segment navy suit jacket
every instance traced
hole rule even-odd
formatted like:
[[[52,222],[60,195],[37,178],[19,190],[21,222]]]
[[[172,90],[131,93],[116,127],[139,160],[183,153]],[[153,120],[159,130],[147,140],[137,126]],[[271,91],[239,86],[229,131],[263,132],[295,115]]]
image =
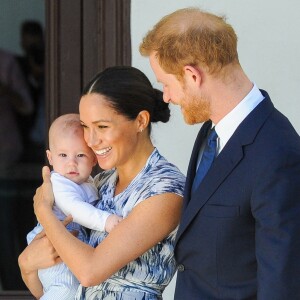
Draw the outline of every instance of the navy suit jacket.
[[[206,122],[202,127],[195,142],[188,170],[184,199],[184,206],[175,246],[175,255],[179,266],[178,270],[175,294],[175,300],[237,299],[284,300],[300,299],[300,138],[286,117],[275,109],[266,91],[261,91],[265,98],[241,123],[218,156],[197,190],[191,195],[191,188],[195,174],[198,152],[212,122]]]

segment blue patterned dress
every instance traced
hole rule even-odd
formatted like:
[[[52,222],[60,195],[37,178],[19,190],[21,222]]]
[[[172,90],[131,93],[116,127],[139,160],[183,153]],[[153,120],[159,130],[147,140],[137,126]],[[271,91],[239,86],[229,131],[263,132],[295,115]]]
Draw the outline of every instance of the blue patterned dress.
[[[76,299],[81,300],[85,299],[92,300],[100,299],[105,300],[155,300],[162,299],[161,295],[164,289],[171,280],[176,270],[176,263],[174,257],[173,251],[176,229],[169,236],[135,260],[131,262],[121,269],[107,280],[97,286],[87,288],[79,287]],[[174,193],[182,196],[185,182],[185,178],[181,172],[175,166],[171,164],[154,149],[145,166],[123,192],[114,197],[114,193],[117,176],[117,172],[113,170],[102,172],[95,178],[96,184],[99,188],[99,193],[101,200],[98,205],[99,208],[124,217],[125,218],[137,204],[146,199],[155,195],[166,193]],[[89,244],[95,247],[107,236],[107,233],[98,231],[92,231]]]

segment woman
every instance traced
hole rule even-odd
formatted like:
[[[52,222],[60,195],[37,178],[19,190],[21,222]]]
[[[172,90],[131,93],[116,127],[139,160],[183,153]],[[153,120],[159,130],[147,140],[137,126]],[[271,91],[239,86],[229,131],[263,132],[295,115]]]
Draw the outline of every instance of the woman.
[[[53,198],[48,167],[43,169],[44,184],[38,189],[34,199],[34,207],[37,218],[44,228],[47,237],[41,237],[30,244],[19,257],[19,263],[24,281],[35,296],[40,297],[43,293],[37,274],[37,269],[47,267],[62,259],[81,283],[76,299],[140,299],[147,300],[161,299],[162,291],[170,281],[176,269],[173,251],[173,246],[181,209],[184,184],[184,177],[176,167],[165,160],[153,145],[150,138],[151,122],[168,122],[170,114],[168,105],[162,101],[162,93],[154,89],[144,74],[133,67],[113,67],[105,70],[94,78],[85,89],[80,102],[79,109],[86,142],[96,154],[99,166],[104,170],[94,179],[99,188],[99,208],[123,217],[125,219],[109,234],[98,231],[91,231],[89,245],[83,243],[67,231],[62,223],[57,220],[52,212]]]

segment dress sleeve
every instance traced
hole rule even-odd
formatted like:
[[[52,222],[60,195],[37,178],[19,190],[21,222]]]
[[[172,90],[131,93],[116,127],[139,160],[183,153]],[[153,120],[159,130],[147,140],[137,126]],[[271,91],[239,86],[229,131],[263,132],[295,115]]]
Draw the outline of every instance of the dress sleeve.
[[[126,204],[123,209],[123,216],[126,216],[130,212],[132,208],[140,203],[146,199],[154,196],[163,194],[170,193],[176,194],[180,196],[183,196],[184,187],[185,183],[185,176],[174,166],[170,164],[165,164],[155,169],[155,172],[146,174],[147,175],[143,179],[136,182],[132,192],[130,193],[129,198]]]

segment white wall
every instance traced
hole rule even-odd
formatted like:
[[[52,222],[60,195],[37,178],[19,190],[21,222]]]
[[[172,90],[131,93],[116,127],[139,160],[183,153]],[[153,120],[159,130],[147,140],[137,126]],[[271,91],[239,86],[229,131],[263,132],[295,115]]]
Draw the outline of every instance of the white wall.
[[[299,35],[300,21],[298,14],[300,10],[300,1],[296,0],[283,1],[265,0],[245,0],[241,1],[233,0],[220,1],[216,0],[187,0],[183,1],[141,0],[131,0],[131,19],[132,47],[132,65],[144,71],[154,86],[159,87],[148,63],[148,59],[141,57],[138,50],[139,45],[146,32],[163,16],[177,9],[192,6],[197,6],[216,14],[226,15],[228,21],[235,29],[239,39],[238,45],[240,61],[244,69],[252,81],[256,83],[258,87],[267,90],[275,106],[288,117],[300,134],[300,105],[298,88],[300,84],[300,39]],[[194,140],[200,125],[189,126],[185,125],[178,107],[173,106],[171,121],[166,124],[158,124],[153,131],[153,141],[163,155],[176,165],[185,173],[187,169],[188,162]],[[164,294],[164,300],[173,299],[174,279]]]

